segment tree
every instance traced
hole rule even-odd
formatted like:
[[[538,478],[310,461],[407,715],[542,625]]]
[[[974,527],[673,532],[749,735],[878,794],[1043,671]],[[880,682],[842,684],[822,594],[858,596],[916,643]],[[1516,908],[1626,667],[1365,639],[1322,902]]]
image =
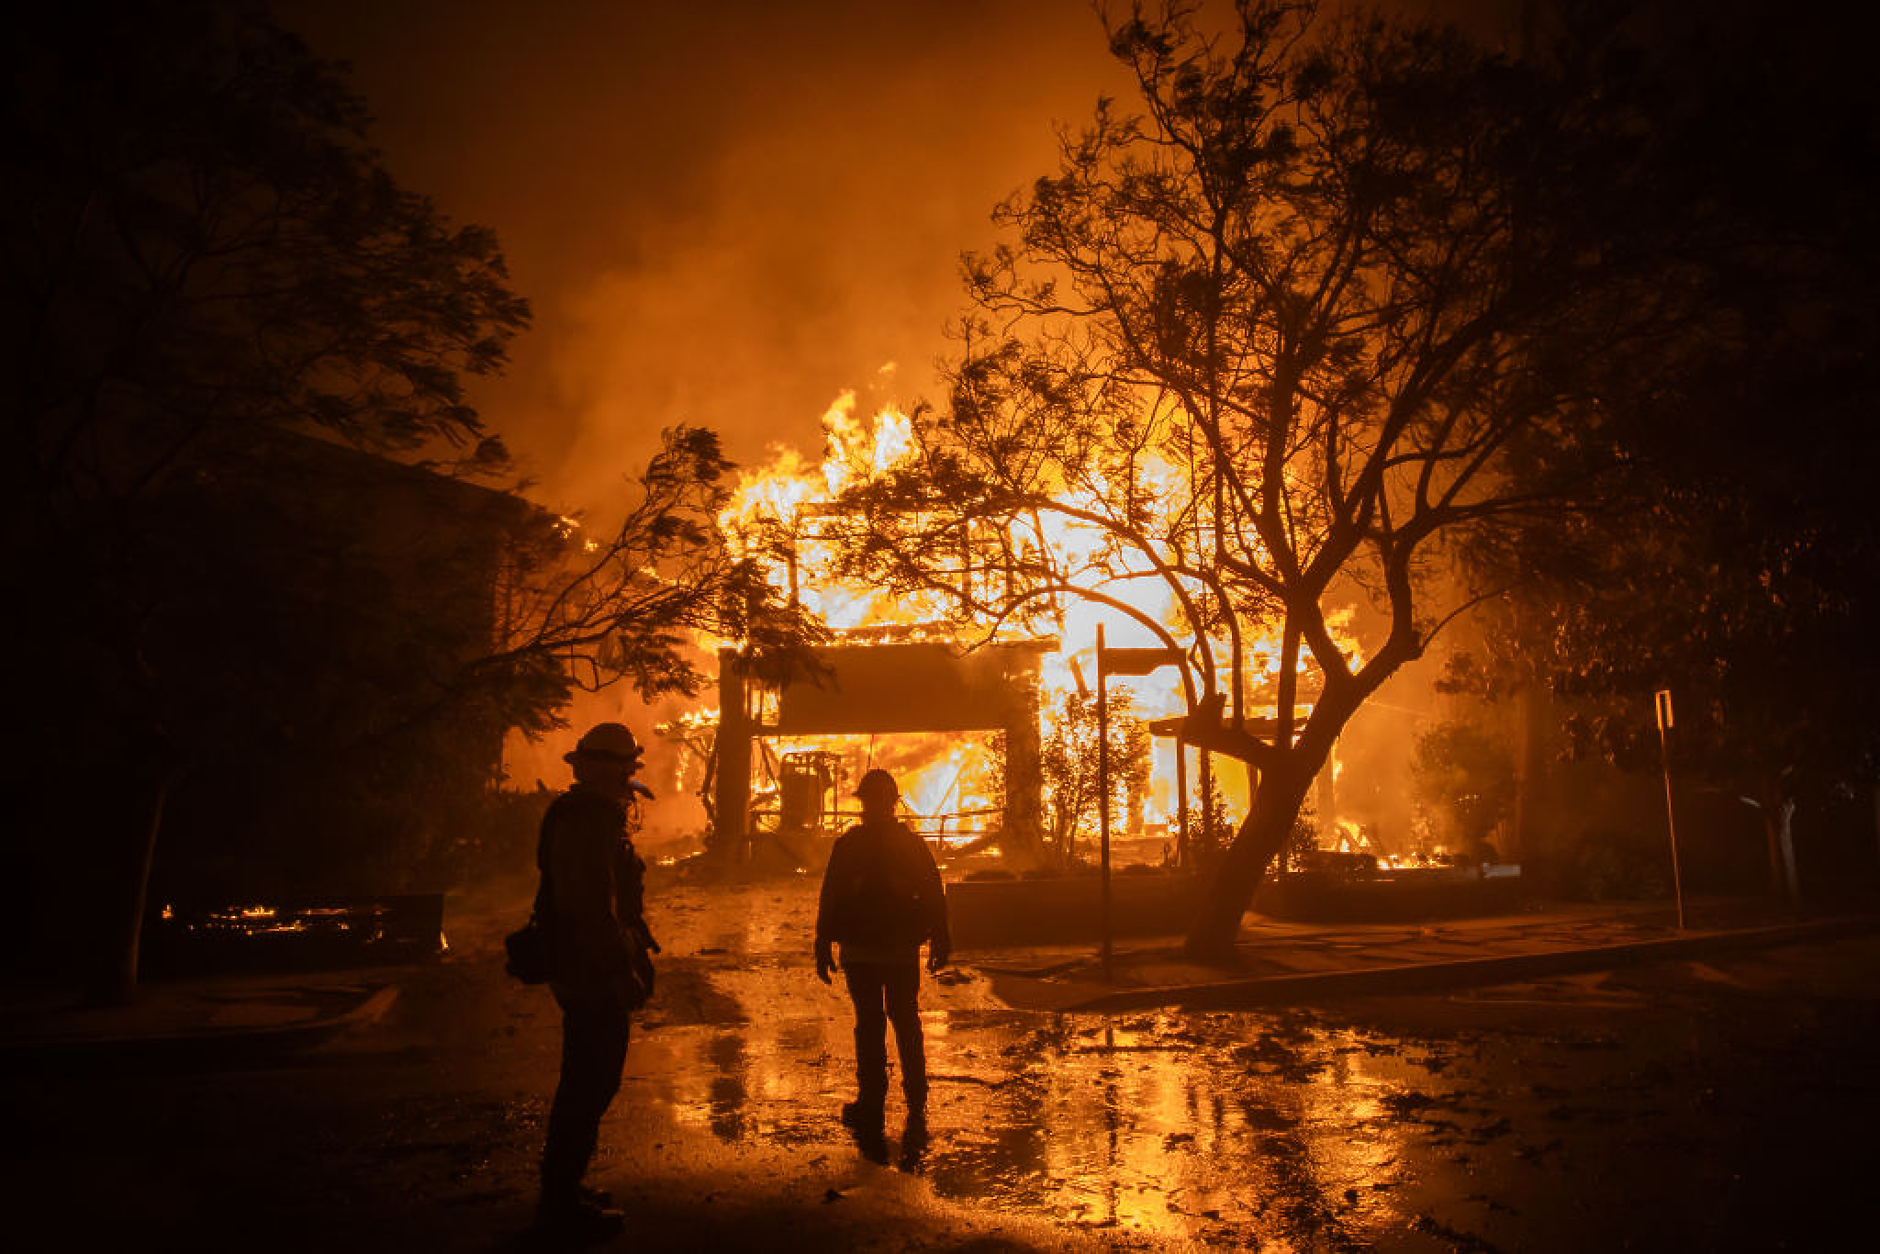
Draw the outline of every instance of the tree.
[[[646,699],[673,693],[696,695],[706,679],[698,666],[700,636],[741,641],[740,664],[771,676],[792,676],[816,669],[804,646],[820,638],[822,629],[809,614],[780,600],[758,559],[734,555],[719,528],[719,516],[732,499],[728,476],[734,468],[712,431],[681,426],[663,432],[662,446],[639,477],[619,523],[597,540],[573,520],[533,513],[531,528],[510,547],[497,596],[499,607],[489,651],[469,657],[436,687],[433,705],[482,700],[511,701],[499,709],[500,723],[533,734],[549,729],[575,688],[594,692],[625,680]]]
[[[332,67],[256,12],[217,3],[39,7],[10,26],[0,213],[0,320],[6,405],[19,445],[5,466],[5,575],[32,610],[9,619],[3,650],[12,691],[40,728],[12,795],[23,811],[9,827],[33,864],[51,847],[91,879],[85,915],[109,924],[94,982],[97,995],[122,1000],[135,986],[142,915],[167,799],[212,737],[225,746],[256,730],[263,745],[315,744],[372,764],[368,748],[550,725],[570,686],[626,677],[649,693],[693,686],[684,633],[706,621],[748,631],[756,658],[793,629],[713,540],[711,515],[727,465],[708,433],[671,432],[619,530],[588,546],[502,493],[485,494],[508,518],[509,602],[499,623],[484,600],[459,623],[401,615],[388,544],[344,522],[344,502],[400,474],[472,484],[507,472],[507,453],[466,399],[465,378],[495,372],[530,317],[488,229],[452,224],[428,199],[400,188],[366,140],[367,110]],[[338,604],[346,631],[321,639],[311,625]],[[317,692],[286,657],[320,658]],[[284,523],[310,501],[312,466],[328,499]],[[502,634],[471,643],[463,623]]]
[[[1518,62],[1478,47],[1454,30],[1359,13],[1333,21],[1304,4],[1240,0],[1231,31],[1214,36],[1182,5],[1111,24],[1112,49],[1137,79],[1141,116],[1102,100],[1088,129],[1063,135],[1059,168],[997,211],[1017,241],[967,261],[974,311],[946,410],[917,415],[915,458],[850,495],[866,515],[850,540],[856,567],[907,588],[951,589],[964,620],[1001,625],[1034,617],[1054,598],[1082,598],[1132,620],[1187,658],[1188,741],[1246,762],[1259,779],[1251,809],[1215,867],[1187,943],[1197,955],[1230,954],[1242,914],[1351,714],[1473,599],[1448,573],[1461,537],[1590,497],[1602,418],[1592,398],[1597,375],[1635,359],[1635,346],[1689,311],[1649,235],[1650,213],[1622,232],[1604,195],[1648,166],[1650,138],[1601,115],[1572,56]],[[1538,439],[1587,451],[1573,475],[1509,477],[1508,459]],[[1340,616],[1354,603],[1365,611],[1362,647],[1339,635]],[[1143,589],[1173,606],[1165,620]]]
[[[1099,779],[1099,723],[1096,693],[1068,692],[1041,744],[1040,767],[1043,778],[1044,819],[1043,850],[1048,863],[1063,868],[1078,864],[1077,845],[1098,839],[1101,795],[1104,781]],[[1132,697],[1127,689],[1112,687],[1106,693],[1108,709],[1109,802],[1113,815],[1125,815],[1129,799],[1140,795],[1148,775],[1148,734],[1140,720],[1128,716]]]
[[[1569,751],[1635,770],[1656,770],[1659,754],[1651,694],[1669,689],[1677,717],[1670,741],[1674,770],[1736,794],[1757,808],[1766,829],[1772,888],[1798,900],[1791,821],[1802,801],[1873,792],[1880,783],[1880,745],[1869,713],[1880,696],[1880,672],[1869,643],[1880,613],[1871,577],[1880,542],[1866,504],[1865,466],[1872,465],[1873,380],[1809,404],[1821,380],[1804,385],[1779,366],[1786,385],[1772,390],[1755,383],[1765,361],[1823,363],[1823,353],[1791,341],[1769,357],[1718,359],[1712,383],[1735,382],[1735,394],[1680,409],[1704,434],[1681,451],[1653,441],[1629,467],[1635,504],[1604,519],[1580,519],[1542,535],[1517,533],[1494,560],[1517,565],[1519,588],[1487,614],[1486,659],[1464,657],[1456,683],[1493,698],[1527,686],[1552,691],[1566,715]]]
[[[1441,724],[1418,736],[1412,761],[1412,771],[1422,805],[1439,820],[1446,843],[1459,852],[1484,861],[1494,830],[1507,815],[1514,795],[1514,769],[1505,740],[1470,722],[1458,721]]]
[[[1873,174],[1880,151],[1880,115],[1863,75],[1823,60],[1866,41],[1755,2],[1703,7],[1643,3],[1608,53],[1631,61],[1628,75],[1608,77],[1608,108],[1685,119],[1656,175],[1661,197],[1691,208],[1683,248],[1708,308],[1645,374],[1611,376],[1600,391],[1619,474],[1607,476],[1609,509],[1476,537],[1467,554],[1480,579],[1514,587],[1489,613],[1485,655],[1462,658],[1457,682],[1487,696],[1538,688],[1561,696],[1573,751],[1637,769],[1657,769],[1659,752],[1651,705],[1653,691],[1670,688],[1678,720],[1671,738],[1673,768],[1753,802],[1764,822],[1775,891],[1795,894],[1790,823],[1799,803],[1880,787],[1880,749],[1869,713],[1880,694],[1880,670],[1867,643],[1880,616],[1871,574],[1880,543],[1868,503],[1880,393],[1880,324],[1870,295],[1880,278],[1880,189]],[[1516,473],[1559,461],[1558,453],[1533,449]]]

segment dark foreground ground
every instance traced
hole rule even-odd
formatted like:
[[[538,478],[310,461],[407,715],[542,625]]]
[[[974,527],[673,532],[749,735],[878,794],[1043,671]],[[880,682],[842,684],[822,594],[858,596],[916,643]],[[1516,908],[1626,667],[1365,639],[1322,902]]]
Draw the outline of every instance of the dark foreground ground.
[[[916,1157],[892,1141],[885,1164],[864,1158],[835,1122],[852,1057],[845,997],[813,980],[805,944],[814,886],[802,879],[726,888],[656,882],[651,914],[668,947],[658,1000],[643,1014],[594,1175],[632,1216],[620,1249],[715,1249],[1810,1250],[1842,1248],[1866,1220],[1875,1186],[1867,1145],[1880,1114],[1880,936],[1870,931],[1832,941],[1473,990],[1236,1012],[1151,1011],[1109,1017],[1009,1010],[971,968],[923,993],[934,1097],[932,1145]],[[483,912],[453,902],[451,954],[438,965],[398,970],[399,998],[382,1018],[314,1049],[273,1058],[106,1055],[87,1062],[14,1060],[0,1086],[6,1112],[4,1245],[15,1250],[528,1250],[534,1163],[559,1040],[549,997],[503,978],[494,940],[525,908],[520,899]]]

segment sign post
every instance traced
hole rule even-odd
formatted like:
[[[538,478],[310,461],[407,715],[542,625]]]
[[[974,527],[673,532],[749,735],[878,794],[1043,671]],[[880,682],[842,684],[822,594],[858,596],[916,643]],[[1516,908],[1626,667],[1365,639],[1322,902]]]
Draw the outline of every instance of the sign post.
[[[1662,689],[1655,692],[1655,714],[1661,745],[1661,764],[1665,787],[1668,831],[1671,853],[1678,928],[1683,931],[1686,926],[1673,808],[1671,783],[1668,761],[1668,731],[1673,727],[1673,713],[1670,689]]]
[[[1108,735],[1104,624],[1097,625],[1097,658],[1098,684],[1097,688],[1100,842],[1100,896],[1101,972],[1106,984],[1112,980],[1112,918]]]

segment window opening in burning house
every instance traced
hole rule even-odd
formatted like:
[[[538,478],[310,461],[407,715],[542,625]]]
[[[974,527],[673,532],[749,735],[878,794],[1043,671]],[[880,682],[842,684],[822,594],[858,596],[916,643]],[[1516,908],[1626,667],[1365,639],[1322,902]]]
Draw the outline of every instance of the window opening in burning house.
[[[753,859],[771,859],[775,854],[801,868],[822,865],[835,838],[860,819],[860,806],[852,794],[856,782],[872,766],[890,770],[902,789],[901,816],[932,847],[938,860],[947,862],[987,847],[998,835],[1003,816],[1002,754],[994,738],[937,734],[904,733],[763,738],[757,741],[755,775],[747,821]]]

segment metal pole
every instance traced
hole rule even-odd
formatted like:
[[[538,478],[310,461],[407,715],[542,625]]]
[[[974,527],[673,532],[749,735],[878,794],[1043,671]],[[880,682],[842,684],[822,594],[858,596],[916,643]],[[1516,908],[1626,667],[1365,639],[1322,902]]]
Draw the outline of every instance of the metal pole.
[[[1177,754],[1176,761],[1178,808],[1177,853],[1177,865],[1184,870],[1191,870],[1193,860],[1189,829],[1189,813],[1186,771],[1186,742],[1178,735],[1175,741]],[[1877,823],[1880,823],[1880,789],[1876,789],[1876,807]]]
[[[1678,929],[1685,930],[1686,924],[1673,811],[1671,781],[1669,773],[1667,733],[1673,722],[1670,690],[1659,690],[1655,695],[1656,716],[1661,745],[1661,763],[1665,788],[1668,833],[1671,851]]]
[[[1099,623],[1097,628],[1098,712],[1098,745],[1100,840],[1100,890],[1101,958],[1102,978],[1108,983],[1112,976],[1111,895],[1110,868],[1110,825],[1108,777],[1107,709],[1104,624]]]

